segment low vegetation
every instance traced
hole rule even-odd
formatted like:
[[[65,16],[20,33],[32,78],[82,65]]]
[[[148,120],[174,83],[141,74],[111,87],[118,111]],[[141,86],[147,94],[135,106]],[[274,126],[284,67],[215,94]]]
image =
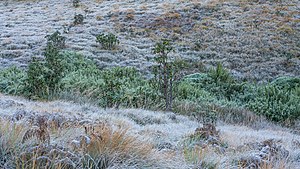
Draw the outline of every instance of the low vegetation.
[[[101,44],[101,47],[106,50],[110,50],[115,49],[118,44],[121,42],[119,41],[117,36],[111,33],[106,34],[102,33],[101,33],[96,36],[96,42]]]
[[[102,107],[162,109],[171,110],[186,114],[198,114],[212,118],[217,115],[213,107],[224,107],[249,110],[264,116],[272,121],[279,122],[286,125],[292,125],[300,116],[300,78],[284,77],[278,78],[269,83],[263,84],[258,84],[247,82],[241,82],[233,78],[227,70],[219,63],[216,68],[212,68],[205,73],[197,73],[186,75],[182,74],[183,70],[188,67],[187,62],[174,60],[168,55],[173,49],[169,41],[164,40],[156,45],[153,49],[157,56],[154,60],[158,63],[153,68],[154,78],[148,79],[131,67],[118,67],[107,69],[99,69],[93,61],[73,52],[61,51],[65,43],[63,38],[58,31],[53,34],[46,36],[48,41],[45,51],[45,60],[40,60],[33,58],[26,71],[14,67],[3,70],[0,73],[1,84],[0,87],[2,93],[21,95],[25,96],[31,99],[39,99],[48,100],[59,98],[61,93],[71,93],[89,98],[95,101]],[[102,34],[97,37],[99,41],[103,40],[103,46],[108,49],[113,47],[118,41],[113,34],[107,35]],[[186,104],[193,105],[187,109],[180,108],[182,104]],[[164,99],[165,104],[162,104]]]
[[[1,119],[0,132],[0,142],[1,146],[0,151],[0,167],[19,168],[28,168],[37,169],[41,167],[57,169],[58,168],[77,168],[102,169],[112,167],[118,167],[122,166],[127,167],[134,167],[143,168],[157,165],[154,157],[155,151],[151,145],[138,139],[138,138],[128,135],[126,127],[115,129],[111,126],[104,123],[85,125],[85,133],[72,140],[69,140],[69,144],[59,145],[53,145],[51,136],[59,131],[63,131],[70,130],[64,126],[60,126],[62,121],[54,121],[50,122],[47,116],[37,116],[37,124],[29,124],[33,126],[26,131],[27,127],[21,124],[12,123]],[[68,126],[82,131],[84,130],[83,126],[76,127],[75,123]]]
[[[76,25],[83,24],[84,18],[85,17],[81,14],[75,14],[73,24]]]
[[[207,169],[228,168],[245,168],[268,169],[298,168],[300,164],[300,138],[299,134],[300,110],[299,46],[297,45],[299,28],[298,2],[281,0],[265,1],[252,0],[224,1],[212,0],[200,3],[195,1],[138,1],[134,3],[127,1],[84,1],[79,0],[42,2],[19,0],[23,2],[3,2],[3,7],[4,31],[1,37],[1,62],[6,68],[0,69],[0,168],[35,169],[45,168],[58,169],[176,168],[203,168]],[[24,60],[29,61],[26,68],[16,66],[6,67],[12,61],[23,65]],[[51,34],[35,33],[43,30],[48,31],[52,27],[57,30]],[[39,40],[44,36],[46,44]],[[57,13],[53,13],[53,9],[58,9]],[[80,51],[86,55],[80,54],[74,51]],[[32,12],[42,10],[42,13]],[[16,36],[20,30],[25,30]]]

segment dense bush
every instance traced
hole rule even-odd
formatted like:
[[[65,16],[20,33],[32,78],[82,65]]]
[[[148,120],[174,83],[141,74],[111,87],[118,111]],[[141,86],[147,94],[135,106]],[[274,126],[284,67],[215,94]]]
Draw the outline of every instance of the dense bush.
[[[152,79],[158,90],[160,90],[164,97],[165,103],[165,109],[169,111],[170,110],[172,110],[172,105],[174,97],[173,95],[173,91],[174,91],[176,87],[175,86],[179,79],[179,74],[180,76],[181,71],[187,67],[187,63],[183,60],[179,59],[173,59],[175,58],[169,55],[173,50],[174,52],[174,48],[169,40],[164,39],[160,42],[156,43],[156,44],[153,49],[153,53],[157,55],[154,59],[155,63],[157,64],[153,66],[152,74],[153,72],[154,76],[154,79]]]
[[[81,14],[75,14],[73,23],[74,25],[83,24],[84,18],[85,17]]]
[[[48,99],[52,97],[59,97],[58,93],[73,93],[79,96],[83,96],[97,101],[100,106],[105,107],[126,107],[158,109],[163,109],[165,106],[164,102],[165,96],[161,87],[165,83],[157,83],[157,80],[163,80],[163,73],[155,80],[145,78],[133,68],[127,67],[117,67],[106,69],[99,69],[93,61],[73,52],[60,51],[49,43],[45,51],[45,59],[38,59],[34,57],[30,63],[27,72],[14,67],[4,69],[0,71],[0,91],[3,93],[17,95],[23,95],[33,99]],[[280,122],[291,123],[300,117],[300,78],[284,77],[276,79],[270,83],[258,85],[247,82],[240,82],[232,78],[229,72],[219,64],[215,69],[211,69],[208,73],[197,73],[186,76],[174,83],[172,90],[175,103],[173,107],[176,112],[192,112],[200,114],[204,116],[214,117],[223,113],[218,111],[234,109],[248,109],[273,121]],[[234,116],[238,116],[237,111]]]
[[[62,36],[60,32],[58,31],[54,32],[53,34],[45,36],[45,37],[47,40],[47,46],[52,46],[58,49],[62,49],[65,48],[65,43],[66,37]]]
[[[276,83],[282,80],[278,79],[269,85],[258,87],[255,94],[255,98],[247,103],[247,107],[251,110],[257,113],[265,116],[271,120],[278,122],[285,122],[288,124],[292,122],[296,119],[300,117],[300,92],[299,94],[300,88],[298,84],[293,87],[287,83],[283,87],[281,83]],[[300,79],[293,79],[297,81]]]
[[[26,77],[26,72],[14,66],[9,68],[1,70],[0,73],[0,90],[2,93],[15,95],[19,95],[23,94],[24,88],[24,81]]]
[[[69,90],[73,92],[82,94],[89,97],[96,98],[101,106],[106,107],[146,107],[148,108],[155,105],[159,99],[159,93],[152,88],[147,82],[135,69],[131,68],[121,67],[117,67],[110,69],[104,70],[100,70],[95,67],[88,67],[72,72],[62,79],[61,84],[65,90]]]
[[[107,50],[111,50],[115,48],[117,44],[118,45],[120,43],[117,36],[111,33],[106,34],[102,33],[96,36],[96,42],[101,44],[102,48]]]
[[[178,87],[178,97],[184,99],[195,101],[200,104],[204,102],[208,105],[210,104],[229,105],[233,102],[236,106],[248,108],[259,115],[262,115],[273,121],[280,122],[289,122],[285,124],[293,122],[296,119],[300,117],[300,78],[281,77],[268,84],[263,85],[259,85],[243,82],[238,82],[233,79],[228,72],[218,65],[216,69],[211,69],[208,74],[193,74],[185,77]],[[204,90],[209,92],[203,97]]]
[[[46,99],[48,98],[50,93],[48,83],[46,77],[49,71],[45,66],[45,63],[36,59],[37,58],[33,57],[29,65],[27,73],[27,77],[25,80],[25,88],[24,93],[26,97],[33,99]]]

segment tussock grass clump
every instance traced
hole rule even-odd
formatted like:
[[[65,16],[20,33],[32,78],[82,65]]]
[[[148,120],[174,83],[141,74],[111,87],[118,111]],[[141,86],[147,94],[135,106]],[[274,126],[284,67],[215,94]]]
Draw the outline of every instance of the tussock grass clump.
[[[149,168],[163,165],[158,162],[158,154],[155,149],[150,143],[143,141],[139,138],[130,134],[129,128],[122,126],[113,126],[106,123],[100,123],[84,122],[86,123],[75,122],[70,125],[78,129],[85,130],[85,133],[77,132],[73,133],[75,139],[69,138],[65,138],[63,139],[70,140],[58,145],[57,146],[56,139],[63,136],[55,132],[49,132],[50,127],[47,123],[47,119],[51,119],[52,114],[46,116],[40,116],[35,119],[38,126],[36,127],[26,127],[23,123],[27,121],[19,121],[18,124],[9,120],[5,121],[1,119],[0,128],[0,167],[3,168],[9,167],[38,169],[39,168],[78,168],[80,169],[93,168],[97,169],[102,168],[125,168]],[[37,138],[38,142],[33,141],[33,137]],[[56,130],[65,130],[65,128],[60,128]],[[50,143],[50,136],[52,137]]]
[[[90,140],[88,144],[84,147],[86,155],[84,164],[92,168],[101,168],[116,167],[120,165],[141,168],[143,168],[147,166],[151,166],[151,163],[155,163],[151,157],[153,154],[153,150],[152,145],[140,142],[138,138],[128,135],[128,129],[124,128],[114,129],[108,126],[104,126],[100,129],[92,131],[89,136]]]
[[[14,158],[21,147],[21,140],[22,138],[20,137],[24,131],[24,126],[20,125],[18,125],[9,121],[0,118],[0,168],[5,168],[8,166],[13,166]]]

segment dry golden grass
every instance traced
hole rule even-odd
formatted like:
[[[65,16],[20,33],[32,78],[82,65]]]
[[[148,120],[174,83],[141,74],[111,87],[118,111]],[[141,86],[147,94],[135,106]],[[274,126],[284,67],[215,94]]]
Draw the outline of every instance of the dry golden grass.
[[[50,143],[50,137],[48,129],[48,125],[46,119],[43,117],[38,117],[37,126],[30,128],[26,131],[22,139],[22,143],[23,143],[28,140],[32,138],[32,137],[36,137],[40,142],[40,143],[47,142],[49,145]]]
[[[138,138],[131,136],[127,135],[128,129],[124,128],[113,129],[112,127],[105,125],[100,126],[96,126],[93,130],[89,135],[90,139],[90,143],[86,145],[85,150],[87,154],[96,159],[104,156],[108,159],[105,159],[111,163],[123,161],[123,162],[146,161],[152,154],[153,149],[152,145],[140,142]],[[109,166],[110,164],[106,164]]]
[[[75,168],[88,168],[92,166],[102,168],[130,168],[194,168],[198,167],[207,168],[226,168],[242,166],[241,156],[246,160],[244,165],[248,165],[252,153],[260,150],[248,148],[247,144],[256,145],[271,139],[283,141],[276,143],[276,147],[281,146],[290,152],[290,158],[276,160],[269,163],[259,163],[260,167],[266,169],[273,168],[277,169],[292,168],[298,164],[295,160],[300,151],[299,140],[298,136],[280,128],[260,121],[260,118],[237,109],[225,109],[221,107],[215,107],[211,109],[217,112],[226,119],[228,123],[232,123],[236,125],[217,124],[216,128],[209,128],[209,132],[194,129],[203,125],[177,115],[175,119],[169,119],[169,115],[164,113],[141,110],[100,110],[86,106],[82,109],[81,106],[64,102],[53,102],[45,103],[20,100],[15,102],[23,104],[26,110],[36,109],[38,115],[48,117],[48,128],[51,139],[50,144],[29,140],[22,144],[22,135],[31,128],[27,124],[27,116],[33,115],[29,112],[20,120],[13,122],[8,122],[10,118],[0,121],[0,144],[5,145],[0,148],[10,163],[5,165],[36,169],[40,168]],[[135,122],[129,114],[133,114],[140,119],[147,119],[143,126]],[[187,105],[177,108],[194,111],[196,105]],[[84,110],[85,114],[73,119],[68,118]],[[64,119],[56,121],[60,116],[52,110],[59,110]],[[162,123],[150,123],[158,118]],[[249,124],[259,120],[258,126]],[[2,96],[2,100],[12,100],[3,96]],[[236,123],[249,126],[240,126]]]
[[[25,129],[23,125],[16,124],[6,120],[4,120],[0,118],[0,143],[2,147],[2,150],[9,151],[15,149],[17,144],[18,145],[21,141],[21,136]]]

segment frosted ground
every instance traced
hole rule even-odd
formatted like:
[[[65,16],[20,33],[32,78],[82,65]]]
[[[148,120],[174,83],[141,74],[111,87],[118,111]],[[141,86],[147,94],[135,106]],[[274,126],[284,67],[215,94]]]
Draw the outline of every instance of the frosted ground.
[[[183,58],[207,67],[213,65],[220,61],[238,78],[265,80],[284,75],[299,76],[300,68],[300,48],[299,44],[300,38],[299,31],[300,27],[299,0],[283,0],[279,1],[259,0],[255,1],[237,0],[173,0],[163,1],[159,0],[143,1],[120,0],[115,1],[95,0],[82,0],[79,8],[74,8],[70,0],[56,0],[14,1],[8,0],[0,2],[0,64],[1,68],[15,65],[26,67],[32,56],[41,56],[46,44],[45,36],[59,30],[67,37],[67,49],[77,51],[95,60],[100,67],[115,66],[134,66],[145,73],[149,73],[149,67],[152,63],[153,55],[150,48],[161,38],[169,38],[176,44],[177,50],[173,56]],[[112,32],[120,38],[121,43],[118,49],[112,52],[102,50],[95,41],[95,35],[101,32]],[[69,29],[69,25],[73,22],[75,14],[81,14],[85,17],[84,24],[74,26]]]
[[[25,124],[27,129],[32,125],[29,121],[39,116],[43,116],[47,118],[49,127],[54,118],[61,123],[67,121],[78,122],[80,125],[56,129],[49,128],[50,134],[50,145],[54,146],[57,145],[65,147],[70,147],[72,141],[84,134],[84,123],[89,124],[94,124],[100,121],[110,124],[117,128],[124,127],[128,128],[127,135],[133,136],[139,140],[148,144],[152,145],[153,154],[148,155],[155,161],[155,166],[149,168],[197,168],[203,165],[203,161],[209,163],[215,164],[215,168],[237,168],[232,161],[241,159],[242,157],[247,158],[259,156],[262,150],[249,149],[249,147],[259,146],[261,142],[267,141],[271,139],[276,143],[276,148],[273,153],[280,158],[276,162],[266,166],[266,168],[270,167],[275,168],[289,168],[298,169],[300,165],[299,157],[300,153],[300,146],[299,142],[300,138],[299,134],[293,134],[291,130],[279,127],[266,122],[261,123],[264,127],[256,128],[249,126],[230,125],[219,122],[217,126],[220,136],[221,143],[226,144],[225,148],[208,143],[195,143],[205,147],[199,152],[195,152],[196,163],[192,163],[187,159],[183,145],[184,141],[194,133],[196,128],[204,126],[194,119],[168,112],[157,112],[135,109],[127,109],[123,110],[107,109],[105,110],[89,104],[84,104],[80,105],[68,102],[61,101],[47,102],[35,102],[26,100],[22,98],[0,95],[0,116],[4,119],[10,119],[18,124]],[[23,132],[17,137],[23,137]],[[114,166],[113,168],[120,168],[120,166]],[[283,152],[284,155],[278,154]]]
[[[142,72],[149,75],[150,67],[154,56],[151,51],[154,44],[162,38],[169,38],[177,46],[173,56],[182,58],[201,66],[208,67],[213,66],[220,61],[235,77],[250,80],[268,80],[284,75],[300,77],[300,71],[300,11],[300,0],[282,0],[278,1],[264,0],[171,0],[167,1],[157,0],[140,0],[136,1],[126,0],[107,1],[103,0],[81,0],[79,8],[74,8],[70,0],[8,0],[0,2],[0,69],[14,65],[26,68],[32,56],[43,57],[43,51],[46,46],[45,36],[59,30],[66,38],[66,50],[76,51],[94,60],[100,68],[118,66],[133,66]],[[94,135],[86,132],[86,126],[105,123],[114,131],[118,132],[120,128],[126,128],[125,138],[132,137],[136,140],[131,148],[138,152],[129,153],[128,161],[119,161],[113,157],[109,167],[116,168],[238,168],[238,165],[259,168],[288,168],[295,169],[300,168],[300,139],[299,132],[272,124],[261,118],[256,122],[243,125],[217,122],[216,127],[217,131],[205,131],[205,125],[194,118],[175,114],[171,112],[150,111],[138,109],[126,109],[122,110],[108,109],[103,109],[91,104],[78,104],[64,101],[44,102],[29,101],[23,98],[0,95],[0,138],[5,141],[1,146],[0,165],[10,169],[15,159],[10,161],[5,158],[11,157],[9,146],[25,146],[23,154],[30,156],[27,152],[35,148],[35,142],[42,141],[37,138],[23,138],[26,132],[37,128],[35,122],[40,116],[46,119],[49,130],[49,144],[45,147],[47,157],[54,150],[75,158],[61,163],[76,165],[83,153],[76,148],[78,141],[82,147],[80,139],[84,138],[87,147],[91,146]],[[111,51],[103,50],[95,41],[95,35],[102,32],[110,32],[116,34],[120,40],[120,44],[116,50]],[[83,14],[85,23],[72,26],[75,14]],[[201,129],[208,133],[207,138],[198,140],[198,136],[202,137]],[[127,153],[132,151],[125,146],[126,151],[117,153]],[[100,129],[104,135],[105,129]]]

